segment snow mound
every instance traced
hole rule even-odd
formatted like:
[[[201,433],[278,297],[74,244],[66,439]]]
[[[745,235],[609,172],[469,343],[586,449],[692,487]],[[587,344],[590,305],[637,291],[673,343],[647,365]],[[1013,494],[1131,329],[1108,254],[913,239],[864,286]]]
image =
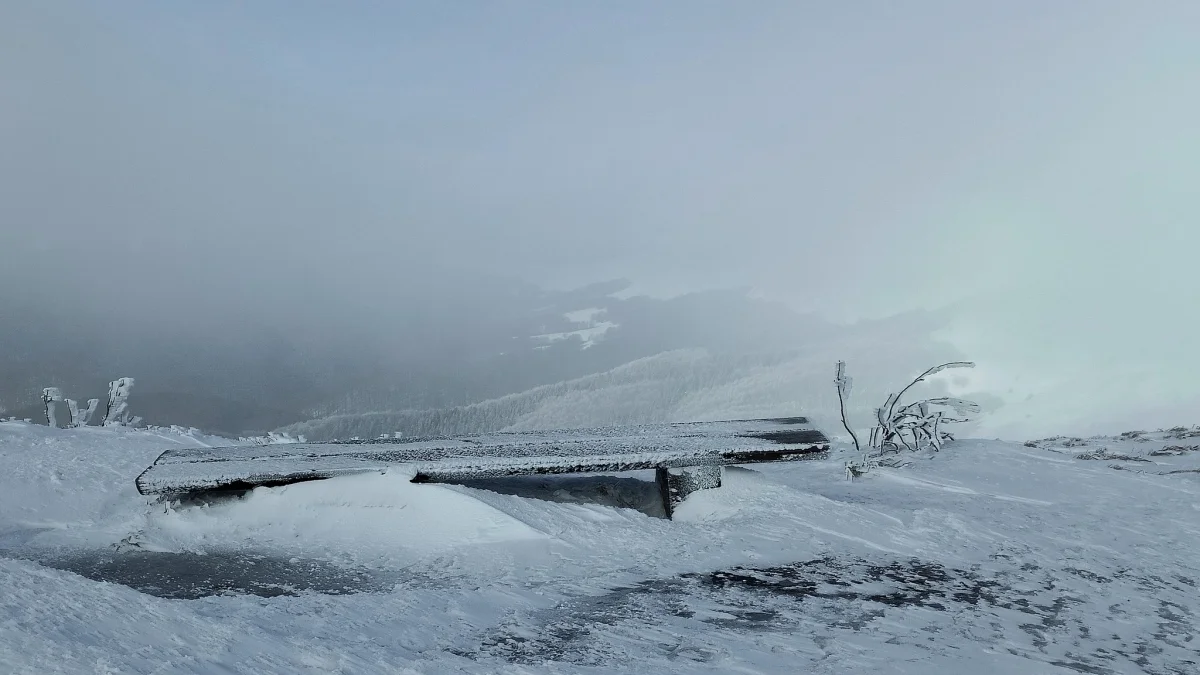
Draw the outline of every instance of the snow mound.
[[[51,545],[83,543],[108,543],[128,533],[129,527],[140,519],[152,500],[138,495],[132,479],[168,447],[204,447],[237,443],[229,440],[180,429],[133,429],[122,427],[88,427],[61,429],[21,422],[0,422],[0,549],[6,540],[21,539]]]
[[[466,495],[443,486],[411,483],[411,475],[395,471],[251,490],[246,496],[195,507],[170,508],[150,515],[139,535],[139,545],[150,550],[197,550],[253,547],[279,550],[296,555],[324,556],[336,551],[335,557],[357,563],[367,562],[385,566],[402,566],[462,546],[546,538],[543,533]]]

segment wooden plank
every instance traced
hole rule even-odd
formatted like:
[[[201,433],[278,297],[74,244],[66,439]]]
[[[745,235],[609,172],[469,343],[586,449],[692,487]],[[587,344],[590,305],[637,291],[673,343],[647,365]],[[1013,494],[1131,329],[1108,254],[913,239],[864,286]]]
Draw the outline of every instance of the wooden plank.
[[[141,494],[176,495],[222,489],[246,489],[395,469],[411,472],[414,481],[440,481],[528,474],[630,471],[639,469],[721,465],[811,459],[826,456],[829,440],[803,417],[526,432],[507,432],[452,438],[399,439],[206,448],[171,449],[164,452],[135,481]]]

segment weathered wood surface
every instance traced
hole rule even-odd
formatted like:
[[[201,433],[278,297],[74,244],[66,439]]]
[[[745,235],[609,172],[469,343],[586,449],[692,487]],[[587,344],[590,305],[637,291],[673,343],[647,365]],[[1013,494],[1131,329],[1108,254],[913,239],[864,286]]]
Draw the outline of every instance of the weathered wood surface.
[[[605,472],[801,460],[826,457],[830,441],[803,417],[530,432],[507,432],[455,438],[399,439],[205,448],[169,449],[135,480],[141,494],[179,495],[215,490],[240,490],[394,469],[410,472],[414,481],[440,481],[531,474]]]

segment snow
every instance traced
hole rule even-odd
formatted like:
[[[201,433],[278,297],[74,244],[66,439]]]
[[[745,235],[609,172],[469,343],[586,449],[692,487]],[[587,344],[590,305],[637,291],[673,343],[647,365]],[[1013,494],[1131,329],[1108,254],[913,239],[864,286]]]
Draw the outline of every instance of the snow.
[[[318,444],[294,443],[280,445],[207,449],[176,448],[165,451],[135,481],[142,494],[180,494],[223,487],[235,483],[254,486],[395,470],[423,480],[456,480],[544,473],[574,473],[582,471],[621,471],[661,467],[686,467],[787,459],[802,460],[823,457],[829,440],[802,418],[773,419],[525,432],[511,432],[444,439],[381,438],[376,440]]]
[[[597,316],[606,312],[608,310],[601,308],[594,307],[585,309],[567,312],[563,315],[566,320],[572,323],[592,324]]]
[[[972,389],[996,395],[1005,403],[984,419],[977,433],[989,437],[1026,437],[1062,433],[1085,434],[1115,434],[1138,425],[1157,427],[1192,420],[1200,404],[1200,392],[1191,373],[1200,372],[1200,354],[1184,336],[1190,333],[1185,318],[1191,314],[1162,306],[1152,310],[1150,303],[1157,294],[1123,281],[1104,292],[1079,278],[1058,274],[1054,282],[989,294],[946,314],[950,322],[931,336],[949,343],[981,367],[968,375]]]
[[[156,550],[203,550],[210,544],[220,547],[265,547],[294,556],[321,556],[333,551],[353,551],[353,563],[369,560],[374,564],[394,567],[410,565],[452,548],[500,542],[545,539],[545,534],[463,494],[441,486],[413,484],[409,475],[399,472],[351,476],[340,480],[307,482],[268,490],[256,490],[243,499],[219,502],[199,508],[173,508],[151,514],[137,534],[142,546],[153,545]]]
[[[1184,429],[1102,438],[1055,438],[1026,444],[977,440],[953,442],[941,453],[901,455],[908,466],[873,468],[861,478],[845,481],[843,463],[855,455],[841,447],[829,461],[727,467],[721,488],[692,494],[668,521],[655,514],[646,472],[631,475],[494,479],[458,485],[413,484],[393,472],[256,490],[246,497],[199,504],[161,503],[137,494],[133,480],[162,450],[229,443],[185,432],[105,428],[60,429],[0,422],[0,671],[7,673],[779,673],[1195,673],[1200,656],[1200,430]],[[228,581],[223,594],[176,595],[203,575]]]
[[[580,349],[589,349],[599,342],[611,329],[619,327],[617,323],[609,321],[598,321],[597,317],[603,315],[607,310],[600,308],[593,307],[564,313],[563,317],[570,323],[584,326],[576,330],[535,335],[531,337],[534,341],[544,343],[534,349],[544,349],[557,342],[574,338],[578,338],[581,343]]]
[[[611,322],[599,322],[589,327],[568,332],[549,333],[532,336],[534,340],[551,344],[577,337],[581,342],[581,349],[587,349],[592,347],[601,340],[610,329],[618,327],[618,324]]]

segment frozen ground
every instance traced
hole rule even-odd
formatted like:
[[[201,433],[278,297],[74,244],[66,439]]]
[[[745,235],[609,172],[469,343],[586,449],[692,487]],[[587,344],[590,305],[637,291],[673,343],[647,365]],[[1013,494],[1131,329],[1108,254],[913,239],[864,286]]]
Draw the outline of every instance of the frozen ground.
[[[727,470],[725,487],[692,495],[672,522],[664,520],[646,475],[500,479],[460,485],[413,485],[396,475],[361,476],[256,491],[241,499],[168,506],[137,495],[132,480],[163,448],[213,442],[181,433],[99,429],[55,430],[18,423],[0,423],[0,673],[572,673],[576,672],[737,673],[1198,673],[1200,659],[1200,431],[1187,430],[1095,439],[1058,438],[1026,444],[963,440],[937,455],[903,455],[907,466],[879,468],[851,483],[844,479],[845,452],[831,460]]]

